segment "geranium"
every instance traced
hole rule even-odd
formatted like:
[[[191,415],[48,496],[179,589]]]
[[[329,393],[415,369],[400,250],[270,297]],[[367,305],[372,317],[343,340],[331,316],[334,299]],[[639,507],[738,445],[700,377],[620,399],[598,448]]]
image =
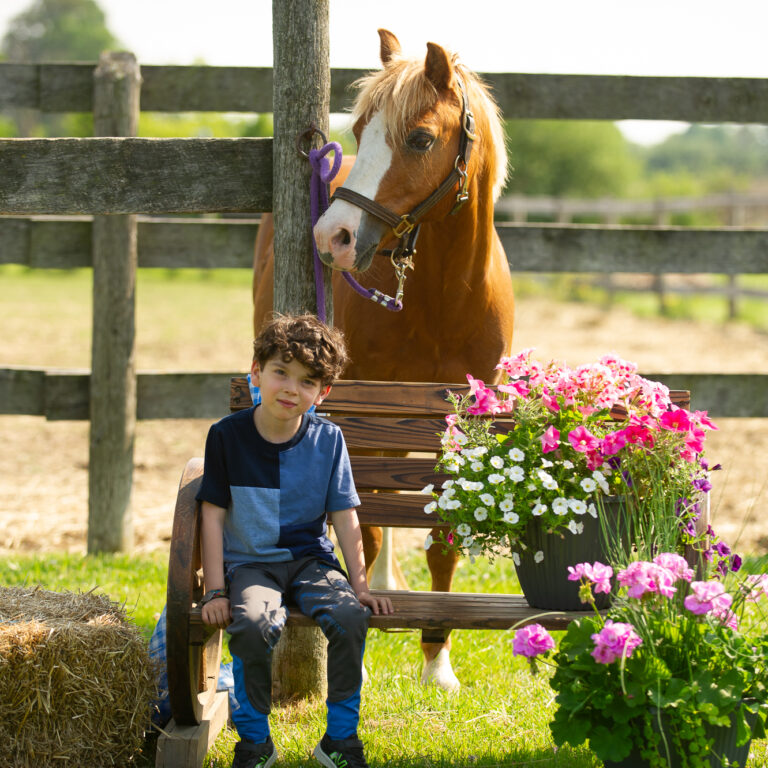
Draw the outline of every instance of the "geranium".
[[[738,582],[732,574],[725,583],[715,565],[701,561],[693,567],[675,552],[661,552],[652,559],[616,564],[616,576],[611,585],[610,567],[598,562],[570,565],[568,579],[581,581],[583,600],[595,607],[592,589],[612,587],[612,603],[607,613],[573,620],[556,648],[553,639],[540,627],[516,630],[512,652],[526,656],[536,672],[536,662],[543,662],[555,668],[549,682],[556,695],[556,709],[550,726],[555,744],[578,746],[587,741],[600,760],[619,762],[636,752],[647,765],[661,768],[669,757],[679,766],[708,766],[712,742],[707,729],[714,726],[734,728],[737,744],[744,744],[752,737],[765,737],[764,726],[768,709],[768,637],[765,608],[768,603],[768,574],[749,576]],[[712,754],[711,765],[721,765]],[[702,578],[693,581],[694,569]],[[757,716],[757,726],[749,725]]]
[[[675,523],[678,551],[701,540],[707,526],[698,523],[703,509],[702,500],[710,486],[707,465],[702,454],[705,431],[716,428],[703,411],[689,411],[672,404],[667,387],[640,377],[634,364],[610,355],[593,364],[571,368],[555,360],[542,364],[532,359],[532,349],[500,361],[501,382],[494,389],[468,374],[469,393],[448,395],[454,411],[447,416],[438,471],[446,472],[455,483],[433,494],[440,518],[454,531],[459,524],[471,528],[472,552],[490,555],[525,550],[525,529],[535,517],[548,532],[566,536],[582,534],[584,516],[598,517],[605,496],[624,496],[632,513],[641,517],[644,509],[661,509],[656,502],[664,499],[663,515]],[[452,548],[469,553],[464,537],[454,537]],[[719,550],[709,549],[714,562],[733,562]],[[701,548],[718,543],[710,536]]]

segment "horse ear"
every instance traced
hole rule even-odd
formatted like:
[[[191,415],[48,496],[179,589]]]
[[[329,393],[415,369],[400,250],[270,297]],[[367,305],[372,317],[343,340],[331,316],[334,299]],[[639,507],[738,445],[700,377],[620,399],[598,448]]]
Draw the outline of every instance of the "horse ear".
[[[396,35],[385,29],[378,29],[378,33],[380,37],[380,56],[382,64],[386,65],[393,56],[401,53],[401,47]]]
[[[428,80],[436,87],[438,91],[452,89],[453,83],[453,69],[450,58],[446,51],[439,45],[432,43],[427,43],[428,50],[425,62],[425,74]]]

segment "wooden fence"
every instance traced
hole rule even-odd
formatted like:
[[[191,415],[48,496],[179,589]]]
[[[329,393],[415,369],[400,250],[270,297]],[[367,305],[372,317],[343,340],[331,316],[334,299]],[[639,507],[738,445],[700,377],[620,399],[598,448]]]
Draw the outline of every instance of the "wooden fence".
[[[0,262],[43,267],[95,266],[94,249],[104,220],[126,217],[126,239],[135,238],[135,247],[102,254],[111,270],[119,260],[129,282],[136,267],[250,267],[257,222],[243,220],[142,218],[136,214],[263,212],[272,209],[273,140],[268,138],[206,139],[151,139],[113,136],[108,138],[0,139]],[[768,273],[768,229],[501,223],[497,225],[513,272],[721,273]],[[500,74],[486,74],[506,118],[606,119],[649,119],[712,122],[768,123],[768,79],[740,79]],[[0,108],[35,108],[47,112],[106,111],[115,121],[137,96],[125,92],[126,82],[139,83],[142,111],[272,111],[272,69],[215,67],[144,67],[126,72],[101,72],[111,84],[94,86],[94,64],[13,64],[0,65]],[[124,388],[119,398],[108,388],[104,406],[124,409],[133,398],[136,418],[215,417],[227,412],[228,374],[138,374],[135,393]],[[0,369],[0,414],[41,414],[50,419],[85,419],[93,407],[89,374],[14,368]],[[767,375],[676,374],[643,371],[675,388],[693,390],[697,406],[717,416],[768,417]],[[350,83],[365,72],[332,69],[330,109],[338,112],[350,106]],[[94,335],[111,340],[109,323],[94,322]],[[132,133],[125,125],[118,133]]]

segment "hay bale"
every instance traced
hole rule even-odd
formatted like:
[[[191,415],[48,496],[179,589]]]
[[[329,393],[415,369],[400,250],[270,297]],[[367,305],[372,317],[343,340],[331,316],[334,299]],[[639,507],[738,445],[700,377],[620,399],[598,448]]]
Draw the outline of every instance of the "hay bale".
[[[0,765],[10,768],[85,766],[91,767],[128,765],[142,746],[145,731],[149,731],[150,703],[155,695],[155,670],[148,656],[147,643],[136,626],[127,622],[124,609],[105,595],[90,593],[52,592],[32,587],[0,588]]]

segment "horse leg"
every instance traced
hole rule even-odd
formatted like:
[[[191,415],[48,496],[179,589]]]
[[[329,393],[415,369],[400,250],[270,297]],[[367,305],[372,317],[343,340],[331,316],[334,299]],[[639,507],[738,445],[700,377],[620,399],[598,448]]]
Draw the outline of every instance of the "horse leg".
[[[448,631],[426,631],[422,632],[422,648],[425,659],[425,664],[422,672],[421,681],[424,685],[432,683],[448,691],[455,691],[461,686],[452,668],[449,653],[451,644]],[[454,550],[443,553],[441,544],[435,543],[427,551],[427,560],[431,576],[431,591],[446,592],[450,591],[459,556]],[[431,533],[436,542],[438,541],[438,532],[435,528]]]
[[[371,569],[368,581],[369,585],[372,589],[395,590],[407,590],[408,586],[406,580],[396,556],[394,544],[394,530],[388,526],[381,529],[382,533],[381,549]]]
[[[375,526],[361,525],[361,532],[366,570],[366,575],[369,582],[372,576],[374,565],[382,547],[383,532],[381,528]]]

